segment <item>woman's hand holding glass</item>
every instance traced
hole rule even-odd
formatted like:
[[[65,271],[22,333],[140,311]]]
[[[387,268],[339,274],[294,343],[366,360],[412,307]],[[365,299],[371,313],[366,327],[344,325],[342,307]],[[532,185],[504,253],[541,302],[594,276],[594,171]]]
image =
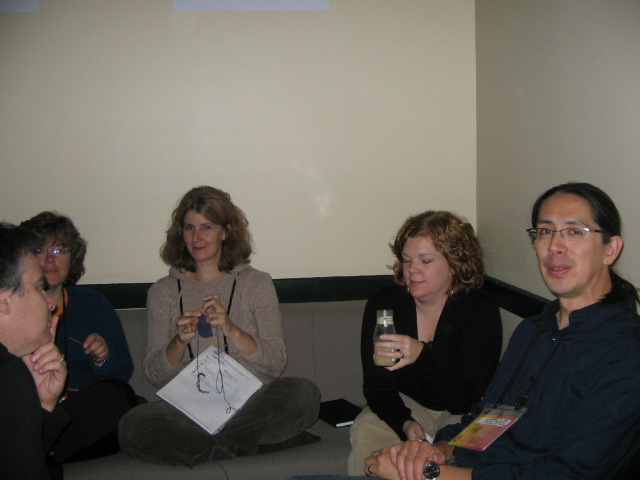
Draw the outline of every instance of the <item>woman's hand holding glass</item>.
[[[378,355],[398,359],[395,365],[386,368],[391,371],[397,370],[406,366],[414,363],[417,359],[422,351],[424,344],[419,340],[407,335],[391,334],[385,334],[380,337],[380,341],[377,345],[382,349],[392,349],[392,351],[380,351]]]

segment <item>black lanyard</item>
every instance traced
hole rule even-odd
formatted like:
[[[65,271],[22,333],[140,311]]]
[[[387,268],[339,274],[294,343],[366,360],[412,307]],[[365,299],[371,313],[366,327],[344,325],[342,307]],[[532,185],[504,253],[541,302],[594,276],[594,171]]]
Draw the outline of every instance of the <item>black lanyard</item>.
[[[229,315],[231,307],[236,285],[236,279],[234,276],[234,279],[227,308],[226,310],[226,314]],[[180,308],[180,312],[182,316],[183,313],[183,302],[181,292],[181,283],[180,279],[177,279],[178,285],[178,291],[180,295],[179,300]],[[229,354],[229,349],[227,339],[223,333],[224,349],[226,354]],[[189,356],[192,361],[195,358],[192,351],[191,342],[186,346],[188,346]]]
[[[497,409],[503,402],[505,397],[512,387],[517,377],[520,373],[532,349],[537,342],[543,330],[543,325],[540,325],[537,330],[535,335],[529,343],[526,349],[520,359],[518,366],[507,383],[502,393],[492,407]],[[519,410],[525,406],[528,397],[531,390],[546,371],[552,359],[556,353],[560,344],[560,340],[558,339],[553,350],[536,374],[524,394],[520,397],[520,401],[515,406],[515,410]]]

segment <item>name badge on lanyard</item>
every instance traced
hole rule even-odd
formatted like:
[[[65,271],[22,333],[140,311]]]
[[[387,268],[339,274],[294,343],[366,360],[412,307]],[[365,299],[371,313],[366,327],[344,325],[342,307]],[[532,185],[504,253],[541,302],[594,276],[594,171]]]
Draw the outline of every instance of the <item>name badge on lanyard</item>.
[[[514,406],[502,405],[496,408],[492,405],[487,405],[478,417],[448,443],[451,445],[479,451],[483,451],[499,437],[515,424],[515,423],[526,411],[526,407],[522,407],[518,408]]]
[[[494,404],[487,404],[481,413],[463,430],[449,442],[449,445],[483,451],[510,428],[523,416],[526,411],[525,405],[532,389],[540,380],[548,368],[560,345],[558,341],[532,380],[527,389],[520,397],[519,401],[515,406],[503,405],[503,400],[514,385],[516,379],[520,373],[531,351],[541,335],[543,325],[540,325],[520,359],[518,364],[502,393]]]

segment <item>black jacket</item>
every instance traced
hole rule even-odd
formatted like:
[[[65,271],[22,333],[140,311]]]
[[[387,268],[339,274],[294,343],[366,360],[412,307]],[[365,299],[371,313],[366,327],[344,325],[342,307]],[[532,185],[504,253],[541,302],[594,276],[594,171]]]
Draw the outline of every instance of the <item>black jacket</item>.
[[[376,309],[393,308],[396,333],[418,338],[415,300],[403,287],[391,286],[376,292],[368,302],[364,313],[361,338],[361,349],[364,383],[364,395],[370,408],[397,433],[401,439],[406,439],[402,429],[404,422],[411,419],[411,411],[403,404],[399,391],[426,407],[435,410],[447,410],[454,414],[467,413],[473,404],[480,399],[492,377],[499,360],[502,342],[502,329],[499,309],[488,295],[478,290],[449,297],[438,322],[433,342],[423,350],[415,363],[392,372],[373,364],[373,334],[376,322]]]
[[[31,479],[35,480],[52,478],[47,462],[46,457],[54,442],[69,422],[68,415],[58,407],[51,413],[41,407],[34,380],[27,367],[21,359],[9,353],[5,346],[0,343],[0,471],[3,479]]]

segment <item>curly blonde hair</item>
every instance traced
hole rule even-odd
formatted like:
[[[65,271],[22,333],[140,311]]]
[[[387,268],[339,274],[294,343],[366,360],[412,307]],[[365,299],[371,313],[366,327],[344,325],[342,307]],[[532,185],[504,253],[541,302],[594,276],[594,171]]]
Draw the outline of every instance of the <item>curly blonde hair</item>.
[[[484,281],[484,269],[482,257],[482,250],[473,228],[466,220],[448,211],[436,211],[430,210],[407,218],[399,230],[393,242],[389,245],[396,259],[392,268],[394,272],[396,283],[405,287],[402,268],[402,251],[408,238],[422,236],[431,238],[437,251],[442,254],[453,271],[452,281],[450,287],[450,294],[465,292],[481,287]]]

